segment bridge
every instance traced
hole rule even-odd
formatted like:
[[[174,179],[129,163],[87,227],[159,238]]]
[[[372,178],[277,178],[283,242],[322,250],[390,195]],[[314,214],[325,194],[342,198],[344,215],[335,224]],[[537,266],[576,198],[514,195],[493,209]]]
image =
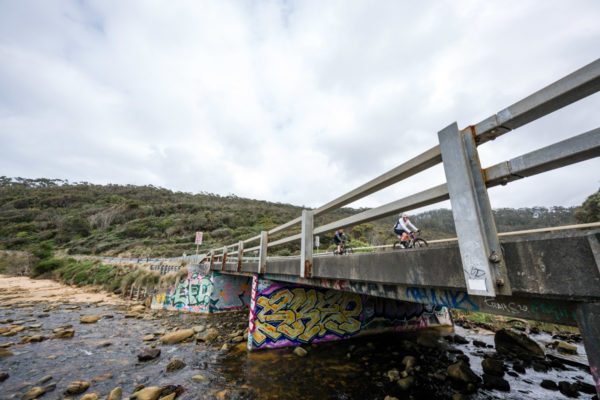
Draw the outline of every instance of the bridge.
[[[502,236],[497,233],[488,196],[488,188],[501,185],[600,156],[600,128],[574,135],[568,139],[483,169],[479,161],[478,146],[510,132],[600,90],[600,63],[599,59],[481,121],[464,129],[453,123],[437,132],[439,143],[423,153],[316,209],[306,210],[297,218],[254,237],[214,250],[204,256],[206,269],[222,275],[243,277],[253,276],[254,286],[260,285],[260,279],[413,303],[432,307],[443,306],[577,326],[581,331],[597,389],[600,394],[600,340],[600,224],[594,224],[559,230],[550,229]],[[313,252],[314,236],[444,201],[450,199],[458,240],[432,244],[429,248],[370,252],[339,256],[318,255]],[[441,163],[444,167],[446,183],[337,221],[315,227],[315,217],[333,211]],[[274,247],[300,241],[299,256],[287,257],[270,257],[267,252]],[[276,240],[268,240],[273,236],[299,226],[301,232]]]

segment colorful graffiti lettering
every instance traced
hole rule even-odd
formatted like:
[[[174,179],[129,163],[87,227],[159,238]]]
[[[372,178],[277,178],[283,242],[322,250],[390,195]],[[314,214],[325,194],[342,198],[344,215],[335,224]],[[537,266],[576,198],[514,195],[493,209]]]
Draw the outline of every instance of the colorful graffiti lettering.
[[[435,289],[430,289],[414,287],[409,287],[406,291],[406,295],[408,299],[419,303],[442,306],[452,308],[474,311],[478,311],[479,307],[471,301],[467,292],[461,291],[444,290],[439,292]]]
[[[317,337],[322,338],[329,334],[334,334],[341,337],[355,333],[360,329],[361,323],[358,319],[362,310],[362,303],[360,295],[329,290],[324,293],[315,289],[295,288],[291,290],[285,288],[266,295],[259,295],[256,300],[256,306],[261,308],[260,312],[256,313],[255,323],[252,335],[257,344],[263,344],[269,338],[273,341],[277,341],[282,335],[290,341],[309,342]]]
[[[250,289],[248,283],[249,278],[238,276],[223,275],[213,272],[207,274],[201,273],[195,268],[190,268],[187,279],[180,283],[175,287],[170,288],[163,292],[157,294],[153,301],[153,308],[165,308],[171,310],[176,310],[209,313],[215,310],[223,310],[243,307],[249,303],[250,293]]]
[[[248,345],[249,349],[269,347],[278,347],[349,338],[363,333],[390,331],[410,331],[441,323],[437,316],[446,315],[448,325],[450,320],[446,310],[436,305],[424,305],[323,288],[317,288],[289,283],[280,283],[254,277],[251,303]]]

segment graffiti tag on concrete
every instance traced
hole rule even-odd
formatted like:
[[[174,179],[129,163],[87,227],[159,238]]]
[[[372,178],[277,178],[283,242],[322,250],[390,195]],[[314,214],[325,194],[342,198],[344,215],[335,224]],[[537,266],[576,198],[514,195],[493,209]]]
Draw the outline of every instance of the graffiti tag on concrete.
[[[406,294],[407,298],[418,303],[441,306],[458,309],[474,311],[478,311],[479,307],[470,300],[468,293],[463,291],[443,290],[430,289],[414,287],[407,287]]]

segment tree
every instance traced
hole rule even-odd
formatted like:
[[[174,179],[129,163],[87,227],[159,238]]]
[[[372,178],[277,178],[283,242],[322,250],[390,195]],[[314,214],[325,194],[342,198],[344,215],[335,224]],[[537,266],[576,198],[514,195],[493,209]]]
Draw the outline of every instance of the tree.
[[[575,217],[578,223],[587,223],[600,221],[600,188],[597,192],[591,195],[585,200],[583,204],[576,209],[575,213]]]

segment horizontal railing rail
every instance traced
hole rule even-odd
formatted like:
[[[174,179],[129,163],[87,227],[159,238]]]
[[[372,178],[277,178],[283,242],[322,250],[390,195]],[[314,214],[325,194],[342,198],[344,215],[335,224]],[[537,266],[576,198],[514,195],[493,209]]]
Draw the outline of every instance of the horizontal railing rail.
[[[584,98],[600,90],[600,59],[591,63],[464,130],[458,131],[452,124],[438,134],[453,140],[453,130],[463,138],[459,148],[463,148],[467,174],[479,171],[482,177],[475,176],[475,183],[471,182],[473,192],[482,191],[477,186],[480,179],[485,195],[476,194],[474,201],[484,204],[482,212],[491,211],[485,188],[508,184],[514,181],[600,156],[600,128],[589,131],[559,142],[485,168],[480,168],[476,147]],[[229,249],[236,253],[237,261],[242,262],[244,252],[259,252],[259,273],[267,259],[267,249],[297,241],[301,241],[301,276],[310,276],[310,262],[312,255],[312,243],[307,243],[313,236],[352,226],[451,199],[451,187],[460,187],[462,178],[449,178],[448,182],[345,218],[314,227],[312,218],[338,209],[426,170],[443,162],[445,171],[455,154],[446,153],[451,147],[446,140],[413,158],[337,198],[313,210],[304,210],[303,215],[260,234],[231,245],[211,251],[212,257],[226,258]],[[491,240],[484,247],[493,252],[498,235],[492,220],[492,227],[480,226],[484,240]],[[302,232],[270,241],[268,237],[283,232],[302,224]],[[259,241],[259,245],[247,248],[243,245]],[[473,148],[467,143],[470,138],[473,142]],[[460,218],[455,212],[455,221]]]

